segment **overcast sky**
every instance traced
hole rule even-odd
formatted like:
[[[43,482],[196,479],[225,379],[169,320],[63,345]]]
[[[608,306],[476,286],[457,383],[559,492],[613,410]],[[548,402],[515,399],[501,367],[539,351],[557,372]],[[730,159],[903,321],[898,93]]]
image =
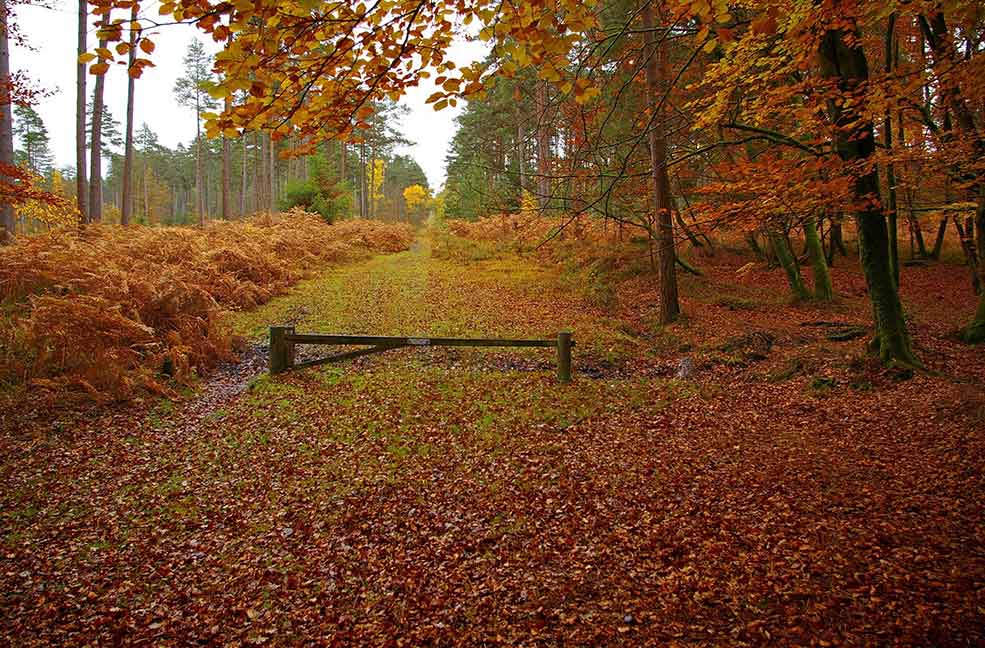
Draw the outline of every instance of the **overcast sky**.
[[[33,51],[11,44],[11,70],[25,70],[42,87],[55,92],[52,96],[41,100],[36,108],[48,129],[52,151],[58,166],[75,166],[75,116],[76,4],[62,1],[53,10],[27,6],[17,7],[17,23],[33,47]],[[153,39],[157,47],[152,57],[156,67],[147,69],[137,83],[135,102],[135,117],[137,128],[144,121],[157,133],[162,144],[173,147],[194,137],[195,123],[193,112],[179,106],[174,99],[172,91],[175,81],[183,72],[181,61],[191,39],[198,38],[211,50],[215,49],[212,42],[191,26],[178,25],[161,28]],[[454,119],[460,109],[449,108],[437,113],[423,102],[436,88],[426,80],[420,88],[412,89],[402,101],[411,110],[401,126],[405,136],[415,144],[407,149],[423,168],[433,189],[442,186],[445,177],[444,158],[454,132]],[[126,102],[126,73],[123,66],[113,66],[106,77],[106,105],[118,121],[124,121]],[[483,56],[484,44],[459,42],[451,50],[452,59],[461,66]],[[90,30],[89,49],[95,47],[94,30]],[[150,8],[149,15],[157,15],[156,8]]]

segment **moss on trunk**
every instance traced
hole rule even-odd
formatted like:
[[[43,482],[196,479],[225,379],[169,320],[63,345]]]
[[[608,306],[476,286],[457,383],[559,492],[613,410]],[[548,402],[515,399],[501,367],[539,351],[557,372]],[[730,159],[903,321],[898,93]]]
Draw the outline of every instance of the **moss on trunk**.
[[[963,339],[969,343],[976,344],[985,342],[985,290],[979,297],[978,307],[975,314],[970,324],[966,328],[963,333]]]
[[[825,301],[830,301],[833,297],[833,289],[827,263],[824,252],[818,233],[816,221],[812,216],[804,221],[805,239],[808,253],[812,266],[815,298]]]
[[[857,177],[854,184],[854,192],[860,257],[873,309],[877,335],[878,353],[883,362],[919,367],[919,362],[913,354],[890,256],[890,233],[881,204],[874,204],[872,199],[879,196],[879,182],[875,171],[868,171]],[[822,76],[835,82],[839,90],[849,94],[857,91],[869,78],[868,64],[857,33],[839,29],[831,29],[825,33],[819,48],[819,58]],[[829,104],[829,112],[838,129],[835,138],[835,147],[842,160],[852,162],[870,159],[875,151],[874,127],[871,119],[865,119],[846,104],[831,100]]]
[[[774,252],[780,264],[784,268],[794,298],[798,300],[805,300],[810,297],[800,274],[800,270],[786,237],[771,226],[767,231]]]

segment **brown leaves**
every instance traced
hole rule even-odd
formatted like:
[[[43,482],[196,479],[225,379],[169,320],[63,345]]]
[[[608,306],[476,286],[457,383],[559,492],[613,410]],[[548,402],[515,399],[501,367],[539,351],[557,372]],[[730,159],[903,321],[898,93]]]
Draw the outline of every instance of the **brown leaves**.
[[[222,311],[253,308],[280,293],[315,267],[371,252],[405,249],[411,238],[404,227],[372,223],[332,226],[311,215],[296,213],[288,216],[236,224],[217,224],[205,230],[97,227],[78,232],[65,229],[46,236],[28,238],[0,253],[0,279],[3,299],[17,305],[0,328],[0,339],[14,349],[0,361],[0,374],[6,382],[41,384],[54,397],[71,400],[81,392],[100,399],[127,399],[146,388],[157,392],[170,379],[184,384],[212,369],[218,361],[231,358],[231,337],[221,321]]]

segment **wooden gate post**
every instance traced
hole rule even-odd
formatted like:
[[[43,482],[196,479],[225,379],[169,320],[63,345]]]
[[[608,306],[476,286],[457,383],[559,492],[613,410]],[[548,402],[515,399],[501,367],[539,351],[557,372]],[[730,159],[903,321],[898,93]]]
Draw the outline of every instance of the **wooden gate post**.
[[[571,356],[572,336],[572,332],[559,332],[557,342],[558,365],[557,372],[559,382],[566,384],[571,382]]]
[[[293,335],[295,331],[294,327],[288,326],[271,326],[269,330],[270,334],[269,347],[269,370],[270,374],[276,374],[284,372],[293,365],[293,343],[287,341],[286,336]]]

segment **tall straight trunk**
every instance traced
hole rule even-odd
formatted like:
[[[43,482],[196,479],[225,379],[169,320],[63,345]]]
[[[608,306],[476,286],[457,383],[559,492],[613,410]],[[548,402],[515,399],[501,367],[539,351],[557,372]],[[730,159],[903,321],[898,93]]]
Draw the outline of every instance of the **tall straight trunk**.
[[[346,171],[347,153],[347,146],[344,140],[339,140],[340,153],[340,157],[339,178],[340,182],[345,182],[347,179]]]
[[[652,181],[652,199],[657,225],[656,238],[660,288],[660,324],[666,324],[675,321],[680,315],[675,259],[676,255],[675,249],[669,179],[667,169],[667,145],[664,132],[665,99],[662,95],[668,91],[668,60],[665,34],[657,41],[655,30],[656,23],[652,3],[647,2],[642,10],[646,59],[645,73],[648,103],[654,118],[648,134]]]
[[[195,188],[196,195],[195,208],[199,226],[204,226],[206,219],[206,211],[204,189],[204,171],[201,134],[199,133],[196,137],[195,165],[196,169]]]
[[[76,200],[81,219],[85,223],[89,222],[88,213],[88,198],[86,146],[86,114],[87,92],[86,63],[77,63],[76,98]],[[78,7],[78,29],[77,52],[79,57],[87,51],[87,0],[79,0]]]
[[[89,222],[100,222],[102,217],[102,171],[101,167],[102,145],[101,141],[105,83],[105,73],[97,76],[95,81],[91,132],[90,163],[90,181],[88,214]],[[102,39],[98,41],[100,48],[106,48],[107,41]],[[104,19],[108,24],[110,15],[106,14]]]
[[[377,202],[375,193],[376,189],[376,153],[375,147],[371,149],[370,162],[370,174],[368,194],[368,217],[373,220],[376,216],[376,202]]]
[[[143,181],[143,192],[144,204],[143,213],[144,219],[147,224],[154,224],[152,219],[150,210],[149,189],[148,167],[148,163],[145,158],[144,164]]]
[[[13,132],[11,102],[10,92],[8,83],[10,75],[8,29],[10,14],[10,9],[6,0],[0,0],[0,63],[0,87],[6,88],[0,98],[0,163],[12,167],[14,163],[13,144]],[[0,244],[7,244],[12,243],[15,235],[16,219],[14,209],[11,204],[7,203],[0,206]],[[9,183],[10,179],[0,178]]]
[[[887,192],[888,203],[889,255],[893,279],[897,287],[899,286],[898,218],[896,177],[894,163],[890,160],[886,166]],[[888,77],[892,73],[897,52],[895,35],[897,15],[894,11],[888,18],[887,31],[885,38],[885,71]],[[893,144],[893,130],[891,114],[891,109],[887,106],[883,125],[886,149],[892,156]]]
[[[247,212],[247,173],[248,163],[247,136],[245,132],[241,135],[242,141],[241,172],[241,183],[239,201],[239,212],[241,217],[245,216]]]
[[[229,140],[224,134],[222,137],[222,196],[221,215],[224,220],[230,220],[232,209],[231,200],[231,166],[230,157],[231,149]],[[231,106],[231,98],[227,96],[225,102],[225,108],[228,112]]]
[[[938,231],[935,240],[934,247],[930,253],[930,257],[936,260],[940,258],[940,256],[945,238],[950,215],[945,213],[938,226]]]
[[[263,188],[263,161],[265,157],[263,153],[263,138],[259,131],[254,134],[254,148],[253,183],[254,205],[253,211],[258,213],[263,211],[263,198],[262,194]]]
[[[872,197],[879,195],[879,183],[876,171],[867,171],[857,177],[854,183],[854,195],[858,206],[855,216],[857,226],[861,263],[873,308],[879,353],[883,362],[895,362],[911,366],[920,364],[913,354],[890,258],[889,233],[885,216],[880,205],[872,203]],[[822,77],[835,81],[839,89],[846,92],[854,92],[869,81],[868,64],[857,34],[832,28],[823,35],[819,50]],[[875,152],[874,128],[872,122],[832,100],[828,105],[833,122],[837,127],[835,147],[840,157],[847,162],[867,161]],[[846,38],[851,38],[851,44],[846,43]]]
[[[523,133],[521,117],[522,117],[519,99],[519,95],[517,95],[516,108],[516,141],[515,152],[517,159],[518,181],[521,196],[520,197],[522,201],[522,194],[525,188],[525,169]]]
[[[131,28],[129,57],[128,62],[128,83],[126,117],[125,149],[122,185],[121,225],[126,226],[130,223],[132,207],[132,172],[134,151],[133,136],[135,78],[129,73],[132,69],[136,58],[136,30]],[[131,15],[131,24],[137,21],[139,4],[135,3],[132,8]]]
[[[536,92],[537,115],[538,119],[537,132],[537,143],[538,201],[541,210],[547,210],[551,197],[550,168],[551,163],[550,142],[550,129],[547,117],[548,90],[546,82],[538,81]]]
[[[808,217],[803,224],[809,259],[812,265],[815,298],[824,301],[830,301],[833,297],[833,288],[828,267],[818,233],[815,217]]]
[[[276,166],[276,143],[268,133],[268,182],[268,211],[273,212],[276,206],[277,197],[276,192],[277,171]]]
[[[360,218],[367,218],[367,185],[366,162],[366,147],[364,142],[360,149]]]

